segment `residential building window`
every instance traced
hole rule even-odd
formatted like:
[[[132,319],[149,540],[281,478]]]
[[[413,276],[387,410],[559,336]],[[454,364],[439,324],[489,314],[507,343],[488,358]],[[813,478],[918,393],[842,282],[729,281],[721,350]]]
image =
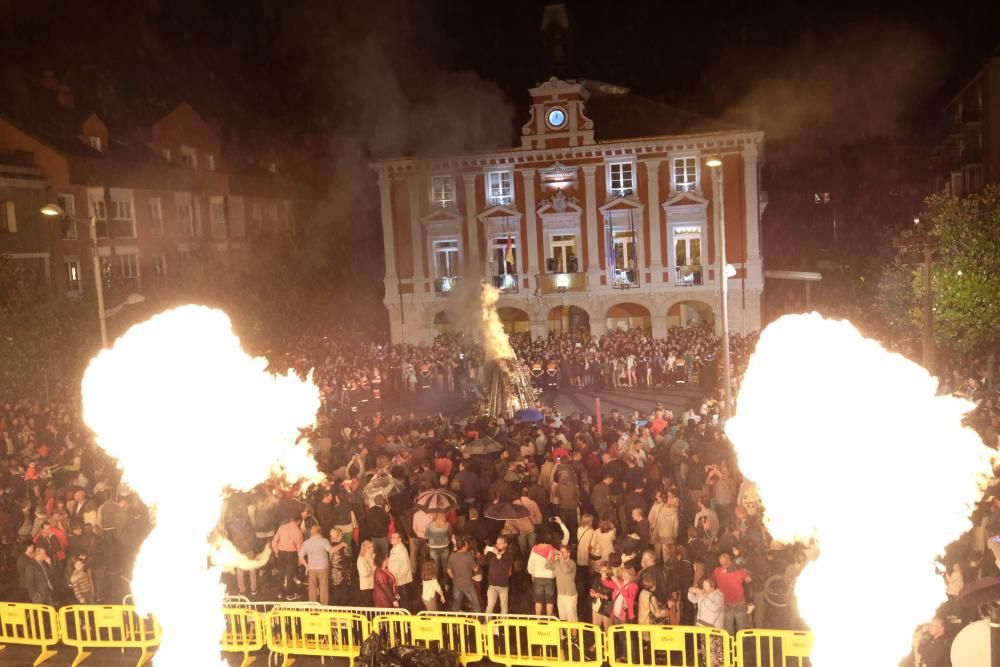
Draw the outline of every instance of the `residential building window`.
[[[197,152],[195,148],[188,146],[182,146],[180,149],[180,156],[181,164],[185,166],[193,169],[197,168]]]
[[[494,238],[492,247],[491,258],[491,263],[495,266],[495,275],[515,275],[517,272],[517,241],[511,236],[502,236]]]
[[[96,236],[99,238],[108,238],[108,233],[107,214],[106,205],[103,188],[88,188],[88,206],[91,216],[95,217]]]
[[[513,179],[511,170],[489,171],[487,181],[487,199],[490,205],[508,205],[513,203]]]
[[[575,235],[553,235],[551,238],[551,252],[549,262],[547,268],[550,273],[571,273],[579,270],[576,252],[576,239]]]
[[[112,193],[111,212],[111,235],[116,238],[132,238],[136,237],[136,231],[131,198],[131,194],[118,194]]]
[[[79,297],[82,292],[82,284],[81,267],[79,259],[75,257],[68,257],[64,259],[64,264],[66,280],[67,294],[70,298]]]
[[[950,183],[950,194],[954,196],[961,196],[964,194],[963,187],[963,174],[960,172],[952,172]]]
[[[613,231],[613,241],[614,265],[617,270],[625,270],[634,269],[636,265],[635,248],[632,232],[627,230]]]
[[[161,199],[157,197],[148,198],[148,206],[150,221],[150,225],[151,235],[155,237],[162,237],[164,233],[162,214],[162,208]]]
[[[167,274],[167,258],[165,253],[161,253],[153,255],[153,265],[154,275],[158,278],[165,278]]]
[[[680,225],[671,227],[673,258],[676,285],[685,286],[701,285],[703,272],[702,263],[702,241],[703,237],[701,225]]]
[[[632,161],[624,161],[622,162],[613,162],[608,164],[608,187],[609,191],[613,196],[622,197],[633,194],[635,190],[634,173],[634,166]]]
[[[177,220],[179,235],[185,237],[194,237],[194,219],[192,203],[190,199],[177,201]]]
[[[120,262],[120,274],[123,279],[135,279],[139,277],[139,259],[137,254],[130,253],[116,255]]]
[[[77,222],[75,218],[75,200],[73,194],[56,194],[56,200],[57,204],[66,214],[60,218],[61,239],[78,239],[78,231]]]
[[[0,202],[0,232],[13,233],[17,232],[16,214],[14,202],[6,201],[8,202]]]
[[[459,245],[457,239],[450,239],[446,240],[436,240],[433,244],[435,273],[435,277],[440,278],[451,278],[459,275]]]
[[[225,206],[223,197],[210,197],[210,211],[211,231],[213,238],[224,238],[226,234]]]
[[[208,169],[211,171],[215,171],[216,167],[214,154],[207,154],[206,158]]]
[[[431,180],[431,200],[432,204],[444,208],[455,205],[456,199],[455,177],[449,174],[447,175],[432,175]]]
[[[818,192],[814,194],[814,204],[829,204],[831,200],[830,192]]]
[[[88,136],[88,143],[95,151],[101,152],[102,148],[102,142],[101,137],[97,136]]]
[[[678,157],[673,159],[672,183],[674,191],[681,192],[696,191],[698,186],[698,161],[696,156],[686,156],[684,157]]]

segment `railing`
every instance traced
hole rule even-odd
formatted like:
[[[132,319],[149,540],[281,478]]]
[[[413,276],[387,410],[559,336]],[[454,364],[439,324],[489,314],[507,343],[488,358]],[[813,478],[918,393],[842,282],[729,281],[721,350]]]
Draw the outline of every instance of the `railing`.
[[[493,286],[502,293],[506,294],[517,293],[519,290],[519,282],[517,274],[502,274],[493,276]]]
[[[675,278],[674,282],[675,286],[687,287],[704,285],[702,265],[692,265],[675,268]]]
[[[613,269],[612,274],[612,287],[616,289],[625,289],[634,288],[639,286],[639,275],[637,270],[633,269]]]
[[[434,290],[436,294],[443,296],[447,295],[458,287],[459,277],[457,276],[452,276],[448,277],[442,277],[434,280]]]
[[[539,274],[537,277],[540,293],[544,295],[548,294],[570,292],[577,292],[586,291],[587,285],[586,274],[581,272],[572,273],[558,272],[554,273]]]

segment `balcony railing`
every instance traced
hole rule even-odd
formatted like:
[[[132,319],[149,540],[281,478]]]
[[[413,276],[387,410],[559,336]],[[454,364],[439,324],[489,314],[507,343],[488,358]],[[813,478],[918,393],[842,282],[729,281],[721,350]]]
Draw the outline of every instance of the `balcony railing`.
[[[639,286],[639,278],[638,271],[634,269],[613,269],[612,274],[612,287],[616,289],[625,289],[634,288]]]
[[[587,287],[586,274],[581,272],[568,273],[566,272],[557,272],[553,273],[539,274],[537,278],[540,293],[544,295],[571,292],[579,292],[586,291]]]
[[[519,290],[519,282],[517,274],[502,274],[493,276],[493,286],[502,293],[506,294],[517,293]]]
[[[459,287],[458,286],[459,277],[455,276],[449,277],[442,277],[434,280],[434,290],[437,295],[442,296],[446,296]]]
[[[674,285],[682,287],[700,286],[703,285],[703,267],[700,265],[689,265],[675,268],[675,276]]]

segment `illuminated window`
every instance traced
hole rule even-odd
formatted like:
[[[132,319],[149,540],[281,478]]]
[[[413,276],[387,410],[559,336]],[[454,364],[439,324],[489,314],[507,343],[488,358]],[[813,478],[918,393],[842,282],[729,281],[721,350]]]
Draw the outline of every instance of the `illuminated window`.
[[[152,236],[157,237],[162,237],[164,233],[162,214],[162,210],[161,199],[157,197],[153,197],[148,199],[148,205],[150,220],[150,228]]]
[[[622,162],[613,162],[608,165],[608,185],[609,191],[615,196],[627,196],[635,192],[634,173],[634,164],[630,161],[624,161]]]
[[[818,205],[822,205],[829,204],[831,200],[830,192],[818,192],[814,194],[814,203]]]
[[[154,275],[158,278],[164,278],[167,274],[167,259],[165,253],[160,253],[153,256],[153,263]]]
[[[101,152],[102,148],[102,142],[101,137],[97,136],[88,136],[88,142],[91,147],[96,151]]]
[[[694,156],[687,156],[683,157],[673,158],[672,181],[673,190],[679,192],[697,191],[698,185],[698,159]]]
[[[111,188],[111,235],[116,238],[136,238],[136,228],[133,212],[131,191]]]
[[[491,262],[494,266],[495,270],[495,275],[517,275],[517,241],[513,237],[507,236],[494,237],[491,253]]]
[[[137,254],[129,253],[118,255],[120,266],[120,271],[122,279],[134,279],[139,277],[139,259]]]
[[[453,239],[434,241],[433,247],[434,251],[434,265],[437,278],[450,278],[459,275],[459,250],[458,241]]]
[[[194,214],[191,195],[178,195],[176,201],[178,235],[184,237],[192,237],[195,235]]]
[[[509,170],[498,170],[487,173],[487,198],[490,205],[510,205],[513,201],[513,183],[512,172]]]
[[[81,267],[79,259],[75,257],[66,257],[64,262],[67,290],[67,295],[71,297],[79,297],[82,291],[82,286]]]
[[[569,273],[578,271],[578,262],[576,252],[576,239],[575,235],[553,235],[551,238],[551,251],[550,264],[548,268],[550,273]]]
[[[210,213],[211,231],[213,238],[224,238],[226,235],[226,225],[225,206],[223,197],[210,197]]]
[[[431,200],[432,204],[443,208],[455,205],[456,197],[455,179],[453,175],[432,175],[431,180]]]

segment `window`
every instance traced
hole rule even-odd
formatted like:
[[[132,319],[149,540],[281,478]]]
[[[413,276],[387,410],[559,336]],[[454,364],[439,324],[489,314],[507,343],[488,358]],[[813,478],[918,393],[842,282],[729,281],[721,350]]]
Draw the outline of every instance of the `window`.
[[[698,162],[696,156],[687,156],[685,157],[678,157],[673,159],[673,187],[674,191],[682,192],[693,191],[697,190],[698,182]]]
[[[165,278],[167,274],[167,260],[165,252],[153,255],[153,265],[154,275],[158,278]]]
[[[179,235],[185,237],[194,237],[194,220],[193,209],[190,197],[177,200],[177,222]]]
[[[81,268],[79,259],[75,257],[64,258],[64,263],[67,291],[67,296],[72,297],[79,297],[82,292],[82,283]]]
[[[208,154],[206,157],[208,169],[211,171],[215,171],[216,169],[215,158],[213,154]]]
[[[57,204],[65,213],[60,220],[61,239],[78,239],[78,231],[77,222],[75,218],[75,200],[73,195],[69,194],[56,194],[56,200]]]
[[[162,237],[164,233],[162,214],[162,210],[161,199],[157,197],[153,197],[148,199],[148,205],[150,221],[150,227],[152,236],[157,237]]]
[[[950,186],[950,194],[954,196],[963,196],[963,174],[960,172],[952,172]]]
[[[432,175],[431,180],[431,203],[443,208],[454,205],[456,198],[455,179],[453,175]]]
[[[830,192],[818,192],[814,194],[814,204],[820,205],[823,204],[829,204],[831,200]]]
[[[116,192],[112,188],[111,217],[111,233],[114,238],[132,238],[136,237],[136,231],[131,198],[131,192],[126,191],[122,192]]]
[[[139,266],[138,255],[133,253],[118,254],[117,257],[119,258],[120,274],[123,279],[135,279],[139,277]]]
[[[634,165],[630,160],[625,162],[615,162],[608,164],[608,185],[609,191],[613,196],[620,197],[628,196],[635,191],[634,174]]]
[[[226,234],[225,206],[223,197],[210,197],[210,213],[211,231],[213,238],[224,238]]]
[[[673,242],[673,258],[675,273],[675,284],[679,286],[691,286],[703,284],[702,279],[703,272],[702,265],[702,227],[698,225],[672,226],[671,231]]]
[[[459,256],[459,245],[457,240],[453,239],[434,241],[433,246],[435,273],[435,277],[440,278],[452,278],[459,275],[459,268],[458,264]]]
[[[197,151],[193,147],[185,146],[180,147],[180,158],[181,164],[192,169],[197,168]]]
[[[513,201],[513,185],[512,172],[509,170],[502,170],[489,172],[487,180],[487,199],[490,205],[510,205]]]
[[[515,239],[510,236],[503,236],[494,238],[491,255],[491,262],[495,268],[495,275],[516,275],[517,271],[517,244]]]
[[[0,202],[0,232],[17,233],[17,228],[15,206],[14,202]]]
[[[615,286],[630,286],[638,284],[638,273],[635,269],[637,264],[636,257],[636,249],[632,232],[628,230],[613,231],[612,239],[613,267],[613,282]]]
[[[71,194],[56,194],[56,201],[59,207],[64,211],[67,216],[75,216],[75,197]]]
[[[97,136],[88,136],[88,144],[95,150],[99,152],[102,150],[102,142],[101,137]]]
[[[550,273],[568,273],[575,272],[579,269],[576,253],[576,240],[575,235],[553,235],[551,238],[551,254],[549,264],[547,268]]]
[[[94,217],[96,222],[96,236],[99,238],[108,238],[108,233],[107,214],[106,205],[103,188],[88,188],[88,207],[90,211],[90,215]]]

